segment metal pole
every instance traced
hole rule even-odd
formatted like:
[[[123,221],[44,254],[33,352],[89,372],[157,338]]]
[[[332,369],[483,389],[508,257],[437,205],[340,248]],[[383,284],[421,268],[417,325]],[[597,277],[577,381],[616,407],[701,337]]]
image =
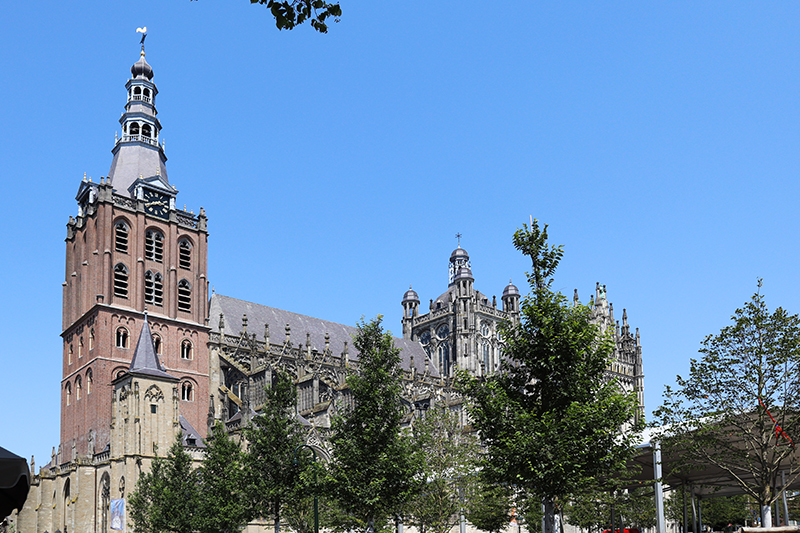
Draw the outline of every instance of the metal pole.
[[[786,491],[786,481],[785,470],[781,471],[782,483],[782,488],[783,490],[782,495],[782,499],[783,509],[785,521],[785,525],[789,526],[789,518],[788,505]]]
[[[651,443],[653,448],[654,477],[655,479],[654,487],[657,516],[656,533],[666,533],[665,523],[664,504],[663,488],[661,480],[662,475],[661,460],[661,450],[659,441],[655,441]]]
[[[699,530],[703,530],[702,509],[702,498],[701,496],[697,496],[697,506],[698,514]]]
[[[695,486],[691,483],[691,505],[692,509],[693,533],[699,533],[698,523],[697,521],[698,517],[697,512],[697,508],[695,490]]]

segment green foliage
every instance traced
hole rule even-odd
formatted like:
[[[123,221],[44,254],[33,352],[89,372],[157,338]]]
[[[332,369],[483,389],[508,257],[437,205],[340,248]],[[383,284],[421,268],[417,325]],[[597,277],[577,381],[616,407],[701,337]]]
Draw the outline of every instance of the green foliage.
[[[577,496],[565,506],[565,518],[567,522],[582,529],[590,531],[601,531],[611,527],[611,509],[613,504],[616,528],[637,528],[641,530],[655,527],[656,521],[656,511],[653,491],[649,488],[641,488],[630,491],[617,490],[607,491],[590,491]]]
[[[198,506],[199,495],[197,474],[192,468],[192,458],[184,450],[179,433],[166,458],[157,457],[153,460],[150,471],[142,474],[137,482],[135,490],[129,500],[130,514],[136,533],[190,533],[195,531],[195,511]]]
[[[249,0],[253,3],[265,4],[270,10],[275,19],[277,28],[290,30],[308,20],[313,28],[320,33],[327,33],[328,29],[326,20],[332,17],[337,23],[342,12],[339,2],[332,3],[321,0],[287,0],[283,1],[269,0]]]
[[[200,533],[238,533],[247,525],[249,513],[249,508],[246,502],[244,460],[240,445],[228,435],[223,424],[216,422],[206,442],[203,462],[197,472],[200,487],[196,519],[196,530]]]
[[[541,229],[535,219],[530,226],[517,231],[514,236],[515,247],[532,259],[532,271],[526,275],[532,292],[522,302],[520,323],[505,322],[501,328],[504,361],[501,371],[482,380],[461,376],[461,389],[472,401],[471,413],[474,427],[478,430],[487,450],[482,470],[489,481],[515,485],[529,497],[543,500],[548,510],[548,528],[553,527],[554,502],[619,474],[633,451],[635,434],[620,435],[620,428],[633,420],[636,406],[635,396],[619,393],[616,384],[605,379],[605,370],[613,348],[613,340],[589,322],[590,312],[586,306],[569,304],[563,295],[551,291],[552,277],[562,256],[561,247],[547,245],[547,226]]]
[[[733,323],[703,341],[700,360],[692,359],[688,378],[677,377],[678,389],[666,388],[664,404],[655,412],[656,424],[669,427],[660,433],[665,453],[673,453],[681,458],[680,469],[688,470],[715,467],[721,470],[747,494],[764,508],[780,497],[779,471],[786,470],[786,483],[791,486],[800,476],[800,463],[792,442],[800,435],[800,382],[797,378],[800,368],[800,319],[780,308],[770,313],[759,291],[732,316]]]
[[[423,477],[426,482],[420,494],[415,497],[410,507],[409,524],[421,531],[432,533],[446,533],[458,523],[465,498],[474,491],[470,490],[476,482],[475,465],[478,457],[479,447],[476,436],[462,431],[457,415],[444,408],[434,407],[426,412],[424,417],[416,421],[413,428],[413,445],[423,456]]]
[[[274,374],[271,386],[266,388],[266,399],[261,413],[253,419],[250,425],[244,429],[244,435],[248,443],[244,458],[244,462],[248,475],[246,481],[251,509],[251,518],[273,516],[277,533],[281,515],[285,506],[297,492],[301,485],[300,468],[295,462],[295,450],[304,443],[302,428],[294,413],[297,399],[296,388],[290,376],[283,372],[278,371]]]
[[[704,526],[710,527],[715,531],[729,531],[735,526],[745,525],[752,517],[749,500],[746,495],[704,498],[700,499],[701,512]],[[684,490],[681,486],[676,489],[669,493],[669,497],[665,499],[665,515],[668,520],[683,524],[683,506]],[[689,532],[693,530],[693,524],[691,506],[689,502],[690,497],[687,489],[686,496]]]
[[[342,511],[351,518],[353,525],[363,527],[370,531],[390,518],[400,514],[419,488],[419,480],[422,467],[419,454],[414,451],[409,440],[402,437],[400,425],[403,411],[400,401],[401,386],[399,369],[400,357],[389,334],[383,332],[380,316],[368,323],[360,322],[353,344],[359,353],[359,371],[346,379],[354,405],[333,421],[330,441],[333,451],[327,482],[328,490]]]
[[[474,486],[468,502],[465,514],[468,521],[478,529],[491,533],[495,533],[504,530],[509,524],[513,516],[511,500],[513,494],[510,486],[479,483]]]

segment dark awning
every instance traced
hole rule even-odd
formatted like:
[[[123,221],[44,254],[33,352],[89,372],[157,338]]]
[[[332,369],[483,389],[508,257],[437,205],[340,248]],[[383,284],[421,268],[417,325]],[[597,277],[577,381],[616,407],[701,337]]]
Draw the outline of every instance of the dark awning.
[[[11,514],[14,509],[21,510],[26,500],[30,485],[30,474],[28,465],[26,460],[0,447],[0,520]]]

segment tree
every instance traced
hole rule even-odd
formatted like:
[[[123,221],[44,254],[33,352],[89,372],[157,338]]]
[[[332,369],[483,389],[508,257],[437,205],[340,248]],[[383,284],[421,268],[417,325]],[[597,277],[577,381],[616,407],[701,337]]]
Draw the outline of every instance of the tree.
[[[198,506],[198,491],[197,474],[192,468],[192,458],[184,449],[179,433],[165,458],[157,457],[153,460],[150,471],[142,474],[137,481],[135,490],[129,499],[130,515],[134,523],[134,532],[139,533],[192,533],[195,529],[195,512]]]
[[[196,528],[199,533],[239,533],[248,523],[249,510],[245,494],[245,474],[243,456],[240,445],[228,435],[223,424],[217,421],[207,439],[203,462],[197,472],[199,484],[198,506],[196,516]]]
[[[719,334],[706,336],[700,350],[701,358],[691,360],[688,378],[676,377],[677,388],[666,387],[664,404],[654,412],[658,425],[668,428],[659,432],[665,452],[679,454],[681,469],[691,470],[712,467],[718,469],[760,505],[763,526],[772,525],[770,506],[782,493],[781,471],[786,471],[786,485],[794,483],[800,476],[800,463],[793,439],[800,434],[800,382],[797,378],[800,367],[800,319],[779,307],[771,315],[760,292],[761,283],[759,279],[759,289],[747,303],[732,315],[733,324],[722,329]]]
[[[611,525],[611,514],[613,505],[615,529],[633,528],[648,529],[656,525],[656,511],[653,491],[649,488],[640,488],[629,491],[619,490],[606,491],[598,490],[584,493],[576,497],[565,506],[565,518],[567,522],[580,528],[591,531],[608,529]]]
[[[327,483],[329,492],[342,510],[353,518],[353,524],[359,524],[371,533],[390,517],[398,516],[419,488],[422,467],[419,454],[414,451],[409,440],[402,437],[400,427],[403,411],[400,400],[401,387],[399,365],[400,361],[399,350],[395,348],[390,334],[384,333],[379,316],[368,323],[361,321],[353,343],[359,354],[358,371],[347,378],[353,405],[333,421],[330,442],[333,454],[329,467]]]
[[[619,392],[616,384],[605,377],[605,370],[614,346],[611,338],[590,322],[589,308],[581,305],[569,305],[565,296],[550,289],[554,274],[563,254],[562,247],[547,245],[547,226],[540,228],[537,221],[532,219],[530,227],[525,226],[514,234],[514,246],[532,260],[532,270],[526,275],[532,292],[522,302],[519,323],[505,322],[501,327],[504,360],[500,371],[483,379],[461,376],[461,388],[472,401],[470,415],[488,451],[481,470],[491,482],[512,484],[529,497],[538,498],[545,506],[545,533],[553,533],[555,525],[555,502],[622,471],[633,449],[634,433],[621,434],[619,429],[632,421],[636,406],[634,396]]]
[[[420,419],[416,421],[413,427],[413,445],[423,455],[423,477],[426,483],[413,501],[408,522],[422,532],[447,533],[459,522],[465,499],[471,492],[471,486],[475,484],[475,468],[479,450],[478,442],[474,434],[463,431],[456,415],[445,408],[434,406]]]
[[[343,12],[338,2],[329,2],[321,0],[251,0],[251,4],[265,4],[275,19],[276,25],[279,30],[285,29],[289,30],[309,20],[312,28],[321,33],[327,33],[328,29],[327,20],[332,17],[337,23]]]
[[[284,372],[278,371],[273,374],[273,383],[265,389],[265,402],[261,413],[254,417],[250,425],[244,429],[244,435],[248,443],[244,461],[249,475],[247,482],[252,518],[259,517],[273,516],[274,520],[275,533],[279,533],[281,516],[284,506],[290,501],[296,492],[300,482],[300,469],[295,460],[295,450],[304,443],[301,426],[294,413],[297,400],[296,388],[290,376]]]
[[[482,483],[478,483],[474,487],[466,509],[466,519],[478,529],[492,533],[496,533],[507,528],[513,516],[511,503],[512,491],[508,485],[497,485]]]

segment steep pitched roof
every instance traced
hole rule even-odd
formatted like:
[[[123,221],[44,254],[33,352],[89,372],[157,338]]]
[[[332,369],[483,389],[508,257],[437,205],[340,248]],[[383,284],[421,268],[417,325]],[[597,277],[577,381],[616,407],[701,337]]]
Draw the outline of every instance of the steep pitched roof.
[[[340,356],[347,342],[349,358],[358,360],[358,352],[353,345],[353,337],[357,332],[357,328],[233,298],[214,293],[211,298],[209,318],[209,325],[213,332],[219,333],[220,314],[224,317],[225,335],[242,335],[242,315],[247,315],[249,332],[256,333],[262,341],[266,325],[269,325],[270,343],[282,343],[286,335],[286,325],[290,327],[290,340],[295,345],[301,344],[305,346],[307,337],[313,349],[322,352],[325,347],[325,334],[329,335],[330,349],[334,355]],[[420,343],[394,337],[394,344],[401,352],[401,368],[406,371],[410,369],[412,356],[417,372],[424,373],[427,354]],[[436,365],[429,361],[428,372],[432,377],[440,377]]]
[[[166,372],[155,351],[152,334],[149,325],[146,313],[145,318],[131,363],[129,371],[131,373],[169,379],[177,382],[177,379]]]

